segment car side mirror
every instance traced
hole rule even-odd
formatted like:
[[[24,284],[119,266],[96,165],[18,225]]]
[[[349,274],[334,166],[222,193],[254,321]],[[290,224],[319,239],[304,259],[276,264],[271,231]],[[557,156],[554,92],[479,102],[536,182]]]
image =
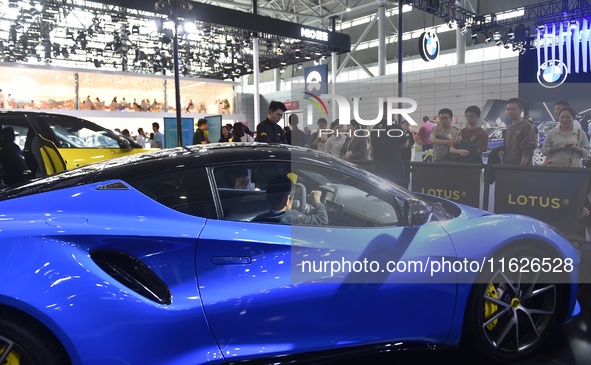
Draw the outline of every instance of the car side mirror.
[[[411,198],[404,199],[403,213],[405,218],[405,226],[420,226],[430,221],[433,213],[431,206],[424,202],[420,200]]]
[[[131,149],[131,144],[129,140],[124,137],[119,136],[119,145],[121,149]]]

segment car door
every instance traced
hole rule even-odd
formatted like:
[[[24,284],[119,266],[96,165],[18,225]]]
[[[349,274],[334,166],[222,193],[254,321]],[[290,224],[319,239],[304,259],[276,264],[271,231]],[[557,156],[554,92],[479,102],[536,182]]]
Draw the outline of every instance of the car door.
[[[246,359],[253,356],[286,354],[399,340],[441,343],[448,334],[455,304],[456,287],[454,275],[430,277],[429,272],[416,272],[410,269],[410,262],[427,264],[430,257],[454,257],[454,251],[449,237],[437,222],[431,222],[419,227],[404,227],[401,223],[401,212],[395,207],[396,197],[385,192],[378,186],[326,167],[285,165],[270,162],[257,164],[250,168],[242,164],[212,170],[225,219],[207,221],[198,243],[196,262],[199,288],[210,327],[224,355],[233,360]],[[309,190],[323,189],[323,198],[329,211],[329,226],[303,226],[250,222],[253,216],[269,209],[264,200],[265,181],[261,176],[289,171],[299,176],[297,184]],[[247,169],[254,182],[250,189],[231,189],[231,171]],[[396,264],[403,261],[407,272],[390,272]]]

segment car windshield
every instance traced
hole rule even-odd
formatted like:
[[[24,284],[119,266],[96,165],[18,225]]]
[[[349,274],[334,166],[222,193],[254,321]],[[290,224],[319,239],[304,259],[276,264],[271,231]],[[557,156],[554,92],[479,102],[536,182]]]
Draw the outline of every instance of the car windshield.
[[[74,131],[70,130],[58,129],[54,127],[52,129],[58,140],[60,147],[93,148],[118,148],[119,146],[118,141],[112,137],[114,136],[109,136],[106,131],[94,131],[84,128]]]
[[[120,148],[121,146],[140,147],[134,142],[116,134],[109,130],[89,121],[57,115],[43,118],[55,136],[56,142],[58,148]]]

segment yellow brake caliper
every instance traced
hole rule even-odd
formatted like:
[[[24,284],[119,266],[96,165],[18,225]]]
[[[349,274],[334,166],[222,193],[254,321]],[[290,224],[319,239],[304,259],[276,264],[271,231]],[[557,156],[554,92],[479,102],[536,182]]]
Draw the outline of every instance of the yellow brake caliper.
[[[486,299],[484,304],[485,316],[485,320],[489,319],[489,318],[495,314],[498,308],[498,305]],[[487,289],[486,295],[493,298],[498,299],[498,293],[493,283],[491,283]],[[488,324],[487,328],[490,332],[494,329],[499,319],[495,319],[495,320]]]
[[[11,351],[8,355],[5,361],[2,365],[20,365],[20,355],[14,351]],[[8,346],[9,345],[6,345],[1,348],[0,349],[0,355],[2,355],[6,350]]]

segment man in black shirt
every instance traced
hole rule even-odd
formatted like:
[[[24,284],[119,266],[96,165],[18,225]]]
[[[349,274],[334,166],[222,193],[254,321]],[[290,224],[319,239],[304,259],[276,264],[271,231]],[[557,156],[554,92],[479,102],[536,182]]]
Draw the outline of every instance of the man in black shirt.
[[[204,144],[210,143],[209,139],[205,132],[208,130],[208,121],[205,119],[199,119],[198,122],[197,127],[198,127],[194,134],[193,139],[193,145]]]
[[[283,117],[284,112],[288,109],[286,107],[282,102],[276,101],[272,101],[269,106],[267,118],[258,124],[256,128],[257,132],[255,142],[280,143],[285,143],[285,138],[283,129],[277,124]]]
[[[374,165],[374,173],[379,176],[395,183],[401,186],[405,186],[405,173],[402,158],[402,147],[406,142],[406,137],[401,127],[397,124],[388,125],[386,121],[383,120],[371,129],[371,142]]]
[[[299,121],[299,117],[295,114],[289,115],[289,120],[290,130],[285,134],[286,142],[291,145],[296,146],[301,146],[301,147],[305,146],[305,133],[298,128]]]
[[[367,149],[367,137],[363,134],[355,135],[357,130],[361,129],[361,124],[354,119],[350,121],[349,128],[351,135],[347,137],[340,151],[341,157],[345,160],[353,161],[358,160],[365,160]]]

